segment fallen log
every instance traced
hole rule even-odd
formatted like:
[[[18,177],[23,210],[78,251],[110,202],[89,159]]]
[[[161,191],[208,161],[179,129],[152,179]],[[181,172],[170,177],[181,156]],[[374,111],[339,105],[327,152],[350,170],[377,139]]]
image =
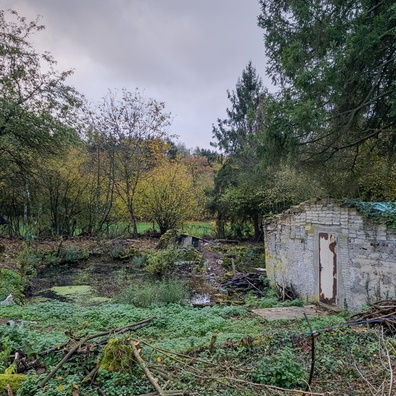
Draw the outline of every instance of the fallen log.
[[[39,387],[44,387],[47,382],[52,378],[53,378],[56,373],[69,359],[72,355],[88,341],[97,338],[105,337],[105,336],[117,334],[121,334],[125,333],[129,331],[134,331],[145,326],[153,320],[155,319],[155,317],[151,317],[136,323],[126,326],[119,329],[112,329],[108,331],[103,332],[88,336],[76,343],[62,359],[44,379],[39,383]]]
[[[168,396],[182,396],[191,394],[183,390],[168,390],[170,391],[165,391],[164,390],[163,395]],[[156,396],[159,394],[155,393],[149,393],[147,394],[142,394],[138,396]]]
[[[165,391],[161,388],[149,369],[148,369],[147,365],[141,356],[136,346],[137,342],[136,342],[132,340],[131,339],[130,344],[132,348],[134,356],[137,362],[142,369],[146,376],[157,392],[158,396],[165,396]]]

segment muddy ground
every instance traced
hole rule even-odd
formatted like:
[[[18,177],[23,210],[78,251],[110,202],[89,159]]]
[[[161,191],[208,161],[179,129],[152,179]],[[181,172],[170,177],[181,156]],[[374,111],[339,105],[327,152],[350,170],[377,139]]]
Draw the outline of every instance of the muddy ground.
[[[41,251],[55,251],[61,247],[76,247],[94,253],[103,254],[103,256],[110,251],[111,247],[120,243],[140,249],[154,249],[158,243],[158,239],[125,239],[117,238],[109,240],[91,237],[74,237],[65,239],[57,237],[39,239],[35,239],[28,241],[24,238],[20,237],[15,237],[11,238],[6,236],[0,236],[0,268],[17,269],[19,265],[18,258],[22,250],[30,246],[36,250]]]
[[[24,293],[29,296],[47,295],[51,298],[49,290],[55,286],[68,286],[89,285],[93,287],[97,295],[111,298],[118,290],[123,281],[128,282],[145,277],[144,270],[139,270],[127,261],[112,259],[110,253],[114,246],[121,245],[127,249],[134,248],[141,250],[151,250],[157,247],[159,240],[155,238],[117,238],[109,240],[89,237],[55,238],[34,239],[29,241],[23,238],[12,238],[1,236],[0,241],[0,269],[10,269],[18,272],[20,268],[19,258],[23,250],[30,247],[34,251],[42,253],[51,252],[72,247],[89,252],[89,256],[87,260],[76,263],[70,263],[53,266],[38,266],[37,271],[37,276],[31,279],[29,287]],[[220,281],[227,271],[222,265],[222,253],[211,249],[211,245],[202,245],[199,249],[205,260],[205,267],[200,269],[197,273],[191,274],[191,269],[183,267],[179,269],[178,277],[182,277],[188,281],[191,287],[199,293],[218,292],[221,288]],[[226,243],[221,245],[227,250]]]
[[[159,240],[154,238],[125,239],[119,238],[108,240],[98,238],[82,237],[77,237],[65,239],[55,238],[36,239],[28,242],[22,238],[12,238],[0,236],[0,269],[9,269],[18,271],[20,253],[29,246],[38,252],[53,252],[62,248],[73,247],[90,252],[89,259],[78,263],[62,265],[51,268],[42,268],[37,277],[31,280],[30,287],[30,297],[42,297],[67,301],[67,297],[57,295],[52,291],[58,287],[69,287],[76,288],[85,286],[75,286],[85,284],[92,288],[95,295],[111,299],[120,283],[120,276],[125,277],[125,282],[145,276],[143,270],[139,272],[125,261],[114,260],[110,257],[109,253],[114,246],[121,244],[126,247],[131,247],[141,250],[151,250],[157,247]],[[210,246],[201,246],[200,251],[206,262],[206,269],[192,276],[188,268],[181,269],[180,276],[188,280],[191,288],[199,295],[203,294],[217,296],[222,289],[221,281],[227,271],[222,265],[222,252],[212,250]],[[257,314],[264,317],[268,320],[289,319],[301,318],[305,315],[312,316],[319,316],[328,315],[329,311],[313,305],[311,306],[262,309],[252,310]],[[255,247],[261,247],[260,244],[250,244]]]

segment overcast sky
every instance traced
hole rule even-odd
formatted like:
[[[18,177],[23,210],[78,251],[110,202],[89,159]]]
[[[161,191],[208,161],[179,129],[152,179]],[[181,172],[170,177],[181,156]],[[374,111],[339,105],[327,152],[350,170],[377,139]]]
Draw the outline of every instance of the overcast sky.
[[[166,108],[174,117],[171,132],[180,136],[179,140],[191,148],[198,146],[208,148],[212,137],[212,125],[219,118],[224,118],[229,104],[226,91],[233,89],[245,66],[251,60],[267,87],[271,85],[265,77],[265,60],[262,29],[256,27],[260,8],[257,0],[0,0],[2,9],[14,9],[22,16],[33,19],[38,15],[42,16],[41,21],[47,28],[35,38],[35,47],[39,52],[49,50],[58,62],[58,70],[75,69],[74,75],[67,81],[91,101],[95,102],[105,95],[108,89],[125,88],[132,91],[136,88],[144,90],[146,96],[165,102]]]

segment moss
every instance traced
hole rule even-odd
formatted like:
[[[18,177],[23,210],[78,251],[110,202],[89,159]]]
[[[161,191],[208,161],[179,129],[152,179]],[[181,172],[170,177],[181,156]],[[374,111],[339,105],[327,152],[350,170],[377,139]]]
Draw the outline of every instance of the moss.
[[[123,341],[119,339],[110,339],[107,344],[104,350],[103,356],[100,363],[100,369],[104,369],[110,371],[115,371],[123,373],[129,372],[134,364],[134,359],[133,350],[131,346]]]
[[[156,248],[160,250],[165,249],[174,249],[178,247],[179,245],[180,239],[180,235],[178,231],[174,229],[173,229],[166,231],[161,237],[159,242]]]
[[[66,299],[71,300],[77,303],[85,304],[92,303],[92,298],[94,298],[92,287],[88,285],[81,285],[77,286],[56,286],[49,289],[61,298],[59,299],[62,301],[61,297]]]
[[[138,249],[134,247],[125,246],[121,244],[116,244],[118,245],[113,246],[109,253],[112,259],[117,260],[126,260],[131,259],[135,257],[137,257],[141,255]]]
[[[92,290],[91,286],[87,285],[81,285],[79,286],[56,286],[51,288],[51,290],[61,296],[69,296],[67,297],[78,295],[91,293],[93,291]]]
[[[12,391],[17,391],[19,388],[22,382],[27,380],[28,376],[21,374],[0,374],[0,390],[2,390],[7,389],[7,385],[10,385]]]

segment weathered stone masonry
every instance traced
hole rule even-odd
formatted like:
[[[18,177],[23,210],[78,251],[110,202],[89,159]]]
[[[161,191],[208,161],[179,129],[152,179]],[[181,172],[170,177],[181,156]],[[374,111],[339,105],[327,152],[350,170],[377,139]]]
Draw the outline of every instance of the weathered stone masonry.
[[[266,222],[265,229],[266,266],[269,280],[288,287],[291,283],[302,299],[311,302],[326,301],[326,294],[334,293],[334,301],[329,304],[341,309],[348,309],[353,312],[359,310],[362,306],[380,299],[396,297],[396,231],[389,226],[372,222],[354,208],[334,200],[318,200],[303,203],[288,210]],[[332,254],[325,246],[330,246],[331,238],[334,239],[335,250]],[[331,266],[334,261],[334,273]]]

